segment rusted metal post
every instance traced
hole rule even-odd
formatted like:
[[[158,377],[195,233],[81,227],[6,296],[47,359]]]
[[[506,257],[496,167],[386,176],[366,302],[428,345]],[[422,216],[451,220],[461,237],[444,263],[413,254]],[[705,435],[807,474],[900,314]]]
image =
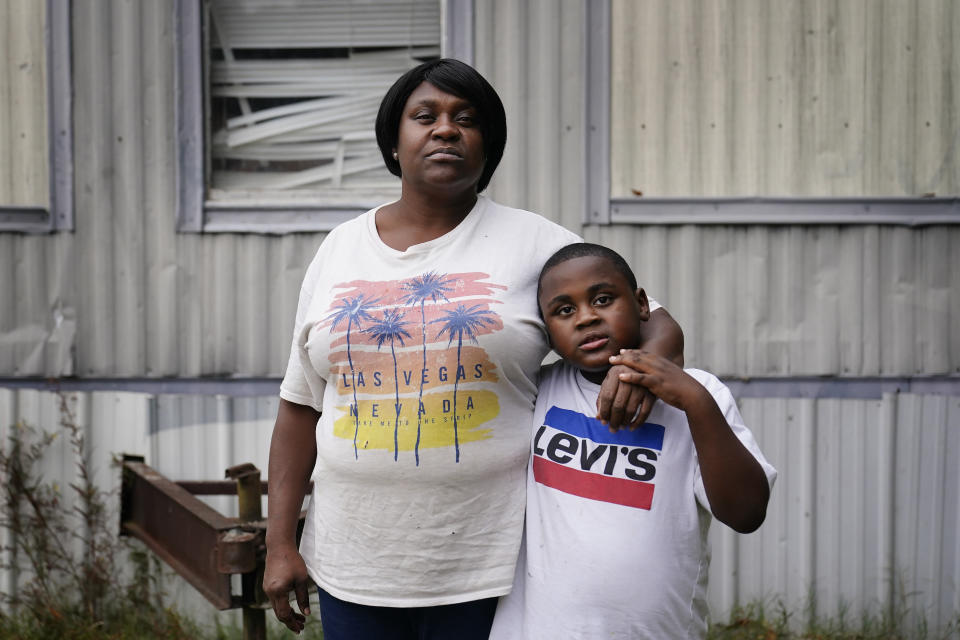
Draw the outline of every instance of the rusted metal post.
[[[260,471],[251,462],[227,468],[225,473],[226,477],[236,480],[239,509],[239,519],[242,524],[261,520],[262,516],[261,500],[262,494]],[[264,609],[251,604],[243,604],[243,640],[266,640],[266,619]],[[257,570],[241,574],[242,598],[245,603],[260,603],[264,601],[262,590],[262,563],[258,563]]]

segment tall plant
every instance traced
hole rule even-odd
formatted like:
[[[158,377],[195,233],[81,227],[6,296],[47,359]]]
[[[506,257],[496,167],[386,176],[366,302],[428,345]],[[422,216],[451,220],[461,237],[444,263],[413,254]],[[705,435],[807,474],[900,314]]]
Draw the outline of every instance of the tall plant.
[[[161,605],[162,595],[159,585],[159,563],[135,543],[117,538],[109,504],[115,495],[102,491],[95,483],[82,427],[78,425],[70,396],[60,394],[60,429],[47,432],[18,421],[5,442],[0,442],[0,527],[8,531],[7,539],[0,544],[0,568],[12,574],[16,589],[0,591],[0,639],[60,638],[82,640],[105,637],[118,638],[196,638],[196,627]],[[66,437],[76,470],[76,478],[67,488],[45,478],[39,468],[51,454],[50,447],[61,437]],[[117,563],[128,551],[134,571],[122,571]]]

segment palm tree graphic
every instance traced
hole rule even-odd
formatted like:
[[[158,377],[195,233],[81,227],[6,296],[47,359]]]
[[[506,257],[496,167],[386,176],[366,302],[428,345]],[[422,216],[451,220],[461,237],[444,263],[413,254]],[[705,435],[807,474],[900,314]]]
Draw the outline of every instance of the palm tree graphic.
[[[457,413],[457,394],[461,361],[461,351],[464,334],[476,344],[476,331],[488,324],[494,324],[493,313],[482,308],[482,305],[475,305],[467,309],[463,304],[459,304],[454,311],[444,311],[444,317],[431,321],[431,323],[443,322],[443,326],[437,336],[439,339],[445,331],[449,335],[448,347],[452,342],[456,334],[458,342],[457,355],[457,366],[455,377],[453,409],[456,462],[459,462],[458,422]]]
[[[395,342],[399,341],[401,347],[405,345],[403,338],[411,338],[410,334],[402,327],[408,323],[401,321],[404,314],[396,309],[386,309],[382,318],[374,320],[374,322],[365,332],[371,334],[377,341],[378,352],[383,345],[389,340],[394,366],[395,396],[395,423],[394,428],[395,462],[398,458],[398,423],[401,407],[399,400],[399,379],[397,369],[397,361],[395,351]]]
[[[439,274],[432,271],[415,277],[401,285],[408,293],[402,298],[403,302],[412,306],[419,305],[421,317],[422,341],[422,364],[417,409],[418,422],[415,449],[416,464],[419,465],[419,447],[421,434],[422,416],[420,409],[422,402],[424,382],[422,372],[426,367],[426,327],[424,305],[428,299],[435,303],[441,300],[447,301],[446,294],[452,292],[454,280],[446,278],[445,274]]]
[[[339,301],[336,311],[328,316],[326,320],[332,320],[331,332],[337,329],[345,319],[347,323],[346,336],[348,361],[351,372],[351,385],[353,389],[353,411],[355,419],[355,430],[354,439],[355,459],[358,459],[357,444],[357,436],[359,428],[359,409],[357,401],[355,373],[350,346],[350,336],[354,324],[362,331],[361,320],[369,321],[373,319],[368,311],[378,301],[365,298],[365,293],[352,298],[344,298]]]

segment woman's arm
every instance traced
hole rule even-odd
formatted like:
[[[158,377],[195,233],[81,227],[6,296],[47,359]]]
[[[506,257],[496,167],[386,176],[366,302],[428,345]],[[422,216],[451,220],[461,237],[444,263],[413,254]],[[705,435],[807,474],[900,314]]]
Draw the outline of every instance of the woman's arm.
[[[622,365],[616,365],[609,370],[603,382],[597,403],[598,418],[613,430],[626,426],[634,428],[644,422],[652,409],[656,397],[643,387],[621,383],[617,375],[630,370]],[[651,313],[648,321],[643,324],[641,350],[657,354],[670,360],[682,368],[683,362],[684,335],[680,327],[664,307],[660,307]]]
[[[266,562],[263,583],[263,588],[271,603],[278,619],[294,632],[299,633],[304,627],[305,615],[309,615],[307,588],[309,584],[306,566],[296,546],[296,528],[305,493],[316,459],[316,425],[321,413],[308,406],[296,404],[281,399],[270,447],[268,467],[268,512],[266,536]],[[301,614],[290,608],[289,592],[294,591]]]
[[[657,354],[670,360],[682,368],[684,364],[684,336],[681,328],[665,308],[661,307],[650,313],[650,319],[643,325],[643,341],[641,349],[647,352]]]

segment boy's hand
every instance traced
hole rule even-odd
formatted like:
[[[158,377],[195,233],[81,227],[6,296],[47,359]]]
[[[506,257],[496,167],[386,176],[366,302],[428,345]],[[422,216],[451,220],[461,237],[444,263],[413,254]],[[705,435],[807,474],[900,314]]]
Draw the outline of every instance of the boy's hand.
[[[611,371],[617,369],[620,382],[632,385],[640,385],[665,402],[681,410],[686,410],[691,403],[695,403],[708,393],[698,382],[670,360],[655,354],[636,350],[622,350],[620,355],[610,357]],[[630,367],[625,371],[623,367]]]
[[[656,399],[651,392],[644,387],[626,382],[618,376],[623,373],[627,374],[634,373],[632,369],[624,365],[610,367],[601,386],[597,401],[597,418],[609,427],[612,433],[628,426],[631,430],[644,423],[651,411]]]

